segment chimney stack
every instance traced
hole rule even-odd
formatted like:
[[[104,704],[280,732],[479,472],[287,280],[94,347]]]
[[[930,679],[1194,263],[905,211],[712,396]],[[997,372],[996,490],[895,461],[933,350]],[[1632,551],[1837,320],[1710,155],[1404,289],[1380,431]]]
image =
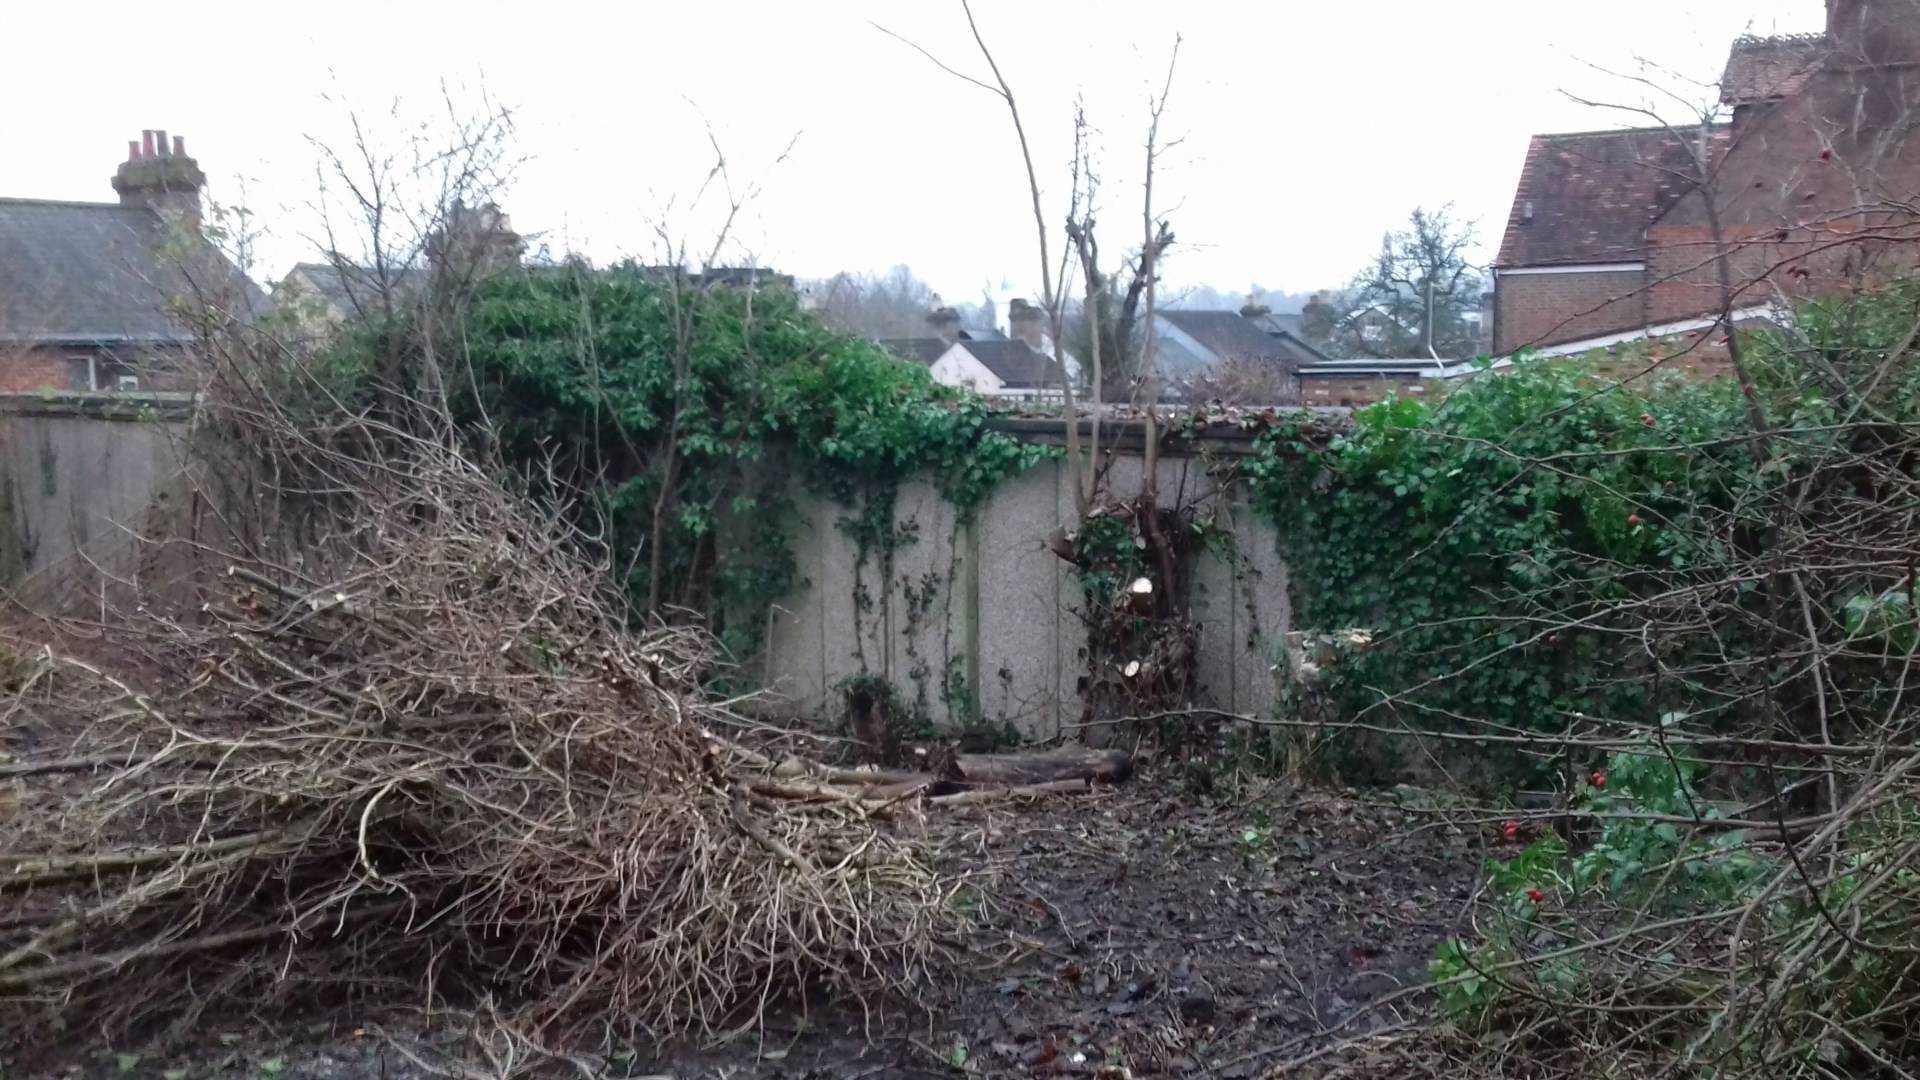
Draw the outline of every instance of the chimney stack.
[[[1911,0],[1827,0],[1827,35],[1835,63],[1842,66],[1911,64],[1920,60],[1920,5]]]
[[[167,221],[197,233],[202,219],[201,191],[206,177],[194,160],[185,155],[184,137],[176,136],[169,145],[165,131],[147,128],[138,143],[130,141],[128,159],[119,166],[111,182],[123,206],[150,209]]]
[[[946,342],[959,341],[961,320],[958,312],[950,306],[941,306],[933,309],[927,318],[936,335]]]
[[[1323,292],[1315,292],[1303,307],[1301,324],[1303,333],[1307,340],[1314,343],[1325,343],[1331,338],[1336,322],[1336,313]]]
[[[491,202],[472,208],[457,199],[447,210],[440,226],[429,235],[426,246],[429,262],[442,271],[475,278],[488,277],[519,265],[526,244],[513,229],[509,217]]]
[[[1010,337],[1023,342],[1036,352],[1046,353],[1045,326],[1043,312],[1037,306],[1022,298],[1014,298],[1008,304],[1008,326]]]

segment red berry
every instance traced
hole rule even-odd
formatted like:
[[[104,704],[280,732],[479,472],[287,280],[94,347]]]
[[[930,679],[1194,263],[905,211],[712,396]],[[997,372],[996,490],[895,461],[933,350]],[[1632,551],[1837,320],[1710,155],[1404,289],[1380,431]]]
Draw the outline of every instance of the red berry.
[[[1537,905],[1541,903],[1544,899],[1544,894],[1537,888],[1529,888],[1526,894],[1528,900]]]
[[[1504,833],[1507,839],[1512,840],[1518,838],[1519,826],[1517,822],[1509,821],[1504,826]]]
[[[1641,418],[1642,423],[1646,426],[1651,427],[1655,425],[1655,418],[1650,414],[1643,414]]]
[[[1833,155],[1833,151],[1830,148],[1824,149],[1820,152],[1820,159],[1824,161],[1830,161]]]
[[[1602,771],[1595,771],[1590,775],[1590,780],[1593,786],[1597,789],[1605,790],[1606,784],[1606,774]]]
[[[1630,514],[1627,519],[1627,524],[1632,527],[1636,527],[1641,524],[1641,520],[1637,514]]]

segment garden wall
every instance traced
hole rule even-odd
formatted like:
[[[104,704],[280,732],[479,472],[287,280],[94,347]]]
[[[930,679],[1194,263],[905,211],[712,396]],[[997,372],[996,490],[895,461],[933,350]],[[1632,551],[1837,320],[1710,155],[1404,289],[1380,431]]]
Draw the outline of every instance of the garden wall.
[[[929,484],[910,484],[900,492],[894,521],[903,538],[887,567],[877,555],[862,561],[854,541],[837,524],[852,511],[825,499],[808,502],[794,548],[804,586],[774,605],[759,673],[779,708],[823,718],[841,715],[843,681],[862,674],[883,677],[937,725],[958,725],[973,715],[995,726],[1010,724],[1028,738],[1046,738],[1080,720],[1079,680],[1085,669],[1079,591],[1067,565],[1044,545],[1049,534],[1076,521],[1066,463],[1054,459],[1000,485],[971,523],[962,523]],[[1199,627],[1199,703],[1207,708],[1265,715],[1271,709],[1278,646],[1290,624],[1285,575],[1271,526],[1255,517],[1242,485],[1219,480],[1250,447],[1244,433],[1228,427],[1160,460],[1161,501],[1214,509],[1221,539],[1198,556],[1192,610]],[[1136,450],[1118,455],[1109,474],[1112,492],[1137,492],[1144,462]],[[1024,438],[1057,443],[1065,433],[1059,422],[1007,421],[1002,426]]]
[[[931,484],[910,483],[900,491],[894,517],[899,536],[890,562],[875,554],[864,559],[839,522],[854,511],[824,498],[804,497],[794,545],[801,586],[772,605],[763,654],[749,662],[776,710],[830,719],[841,715],[843,681],[862,674],[882,677],[934,724],[955,727],[974,717],[1036,739],[1056,735],[1080,719],[1079,681],[1086,668],[1077,582],[1044,542],[1076,519],[1065,463],[1051,459],[1000,485],[970,522],[963,523]],[[132,529],[176,507],[181,444],[192,404],[186,395],[0,395],[0,586],[66,607],[91,604],[99,582],[93,563],[116,568]],[[1198,703],[1228,712],[1265,714],[1271,709],[1277,643],[1290,625],[1285,576],[1271,526],[1254,516],[1241,484],[1221,481],[1250,446],[1242,432],[1227,427],[1162,458],[1159,483],[1165,504],[1195,504],[1213,513],[1219,539],[1197,557],[1192,611],[1199,628]],[[1111,491],[1137,492],[1143,464],[1136,447],[1117,455],[1110,472]],[[1058,421],[1004,421],[1001,426],[1024,439],[1058,443],[1065,433]]]
[[[179,448],[191,406],[190,394],[65,393],[0,395],[0,589],[23,589],[40,597],[85,591],[92,563],[113,566],[116,553],[129,550],[129,533],[178,492]]]

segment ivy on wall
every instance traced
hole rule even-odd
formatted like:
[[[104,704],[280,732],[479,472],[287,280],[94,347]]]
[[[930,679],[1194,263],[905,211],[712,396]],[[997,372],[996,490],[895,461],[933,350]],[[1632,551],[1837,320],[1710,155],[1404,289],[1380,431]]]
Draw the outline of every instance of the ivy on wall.
[[[1636,587],[1634,568],[1672,568],[1706,556],[1703,531],[1689,526],[1760,480],[1745,440],[1740,395],[1730,381],[1702,382],[1663,378],[1609,388],[1578,361],[1537,362],[1468,380],[1435,403],[1396,398],[1356,412],[1350,429],[1328,438],[1312,417],[1284,417],[1267,425],[1245,470],[1259,507],[1275,524],[1291,571],[1296,625],[1315,632],[1360,627],[1372,632],[1372,646],[1345,659],[1334,693],[1340,716],[1446,730],[1465,717],[1531,732],[1561,732],[1583,714],[1640,719],[1654,707],[1643,671],[1617,636],[1563,626],[1591,606],[1619,599]],[[1700,445],[1700,453],[1673,453],[1675,445]]]
[[[832,332],[804,310],[789,289],[698,289],[649,268],[625,265],[603,270],[569,267],[506,276],[484,286],[471,307],[465,342],[472,369],[457,405],[470,420],[485,417],[506,462],[531,470],[551,460],[564,481],[592,493],[629,593],[639,599],[655,591],[677,611],[701,613],[736,656],[750,654],[761,642],[770,603],[799,586],[791,541],[795,495],[809,489],[849,507],[841,527],[856,540],[863,563],[872,556],[890,568],[892,551],[914,539],[894,524],[898,485],[912,477],[930,480],[964,517],[978,510],[996,484],[1039,461],[1048,451],[990,430],[987,404],[969,392],[935,384],[924,367],[899,360],[878,345]],[[653,544],[662,546],[658,586],[652,580]],[[653,536],[654,509],[672,508]]]

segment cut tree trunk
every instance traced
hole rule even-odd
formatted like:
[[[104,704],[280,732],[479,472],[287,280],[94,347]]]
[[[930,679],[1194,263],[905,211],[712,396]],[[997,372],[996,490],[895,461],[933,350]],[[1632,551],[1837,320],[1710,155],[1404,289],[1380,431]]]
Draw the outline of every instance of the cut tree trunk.
[[[786,780],[810,780],[841,788],[883,789],[888,795],[916,786],[927,786],[929,794],[940,795],[985,788],[1014,787],[1068,781],[1115,783],[1130,777],[1131,757],[1123,751],[1069,747],[1045,752],[955,756],[952,767],[941,775],[896,769],[848,768],[828,766],[791,757],[774,768],[774,777]],[[866,790],[868,797],[884,794],[880,791]]]
[[[1106,783],[1122,782],[1131,775],[1131,758],[1121,750],[1067,747],[1052,751],[1025,754],[959,755],[956,761],[959,782],[972,786],[1019,786],[1066,780],[1087,780]]]

